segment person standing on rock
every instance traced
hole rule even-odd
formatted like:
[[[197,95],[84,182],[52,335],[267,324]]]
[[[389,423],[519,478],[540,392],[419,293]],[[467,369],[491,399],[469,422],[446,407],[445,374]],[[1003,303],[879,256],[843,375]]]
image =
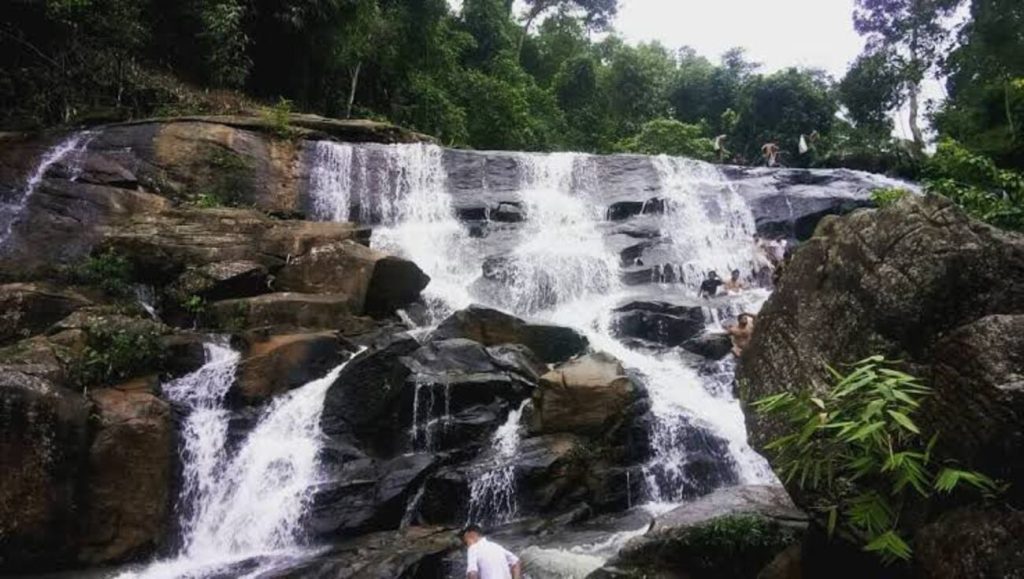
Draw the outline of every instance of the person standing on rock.
[[[501,546],[488,540],[484,535],[480,525],[470,524],[462,530],[461,537],[463,542],[467,547],[467,579],[521,579],[521,565],[518,557]]]
[[[777,166],[780,149],[778,145],[774,142],[769,142],[764,144],[761,148],[762,155],[768,167],[773,167]]]
[[[755,315],[747,313],[741,313],[737,319],[737,324],[726,328],[726,332],[729,334],[733,344],[732,353],[738,357],[742,354],[743,349],[747,347],[751,339],[754,328]]]
[[[726,283],[718,277],[717,271],[709,271],[705,280],[701,284],[699,291],[699,297],[708,298],[716,296],[720,286]]]

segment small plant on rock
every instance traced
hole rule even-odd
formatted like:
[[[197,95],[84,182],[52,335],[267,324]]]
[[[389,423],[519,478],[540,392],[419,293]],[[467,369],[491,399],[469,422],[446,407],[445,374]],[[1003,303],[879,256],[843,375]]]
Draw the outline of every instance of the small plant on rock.
[[[117,297],[124,297],[131,294],[134,277],[134,269],[130,261],[112,249],[107,249],[105,252],[88,257],[85,261],[70,269],[69,274],[72,282],[98,287],[108,294]]]
[[[990,495],[998,489],[996,483],[984,474],[957,468],[948,461],[938,461],[933,453],[938,434],[926,438],[912,418],[922,402],[932,391],[912,376],[897,370],[880,355],[857,362],[846,376],[829,367],[834,383],[824,392],[782,393],[766,397],[753,404],[760,414],[782,420],[790,432],[767,445],[777,471],[787,484],[796,481],[800,488],[812,491],[821,501],[817,508],[827,516],[827,527],[830,535],[838,528],[863,541],[865,550],[878,554],[885,563],[910,559],[912,551],[901,525],[905,512],[916,503],[929,500],[936,492],[945,494],[966,486]]]
[[[148,323],[132,324],[112,324],[97,322],[88,325],[86,346],[74,373],[80,385],[86,387],[101,384],[109,384],[148,372],[154,371],[160,364],[163,358],[159,331]]]
[[[187,297],[181,304],[184,310],[193,316],[200,316],[206,311],[206,301],[200,296],[194,294]]]
[[[897,202],[905,197],[910,192],[905,189],[894,187],[885,187],[872,190],[870,196],[871,200],[877,207],[882,208],[888,207],[893,205]]]
[[[273,133],[282,138],[290,138],[295,135],[296,129],[291,126],[291,116],[293,112],[293,103],[287,99],[281,98],[276,104],[264,110],[263,117]]]

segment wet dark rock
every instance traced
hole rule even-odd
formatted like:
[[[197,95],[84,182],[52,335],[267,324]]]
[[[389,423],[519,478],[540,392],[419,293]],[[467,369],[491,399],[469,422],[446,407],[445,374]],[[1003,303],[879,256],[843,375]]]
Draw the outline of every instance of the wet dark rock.
[[[490,211],[489,216],[490,220],[498,222],[515,223],[525,221],[527,217],[520,203],[516,202],[501,202],[494,210]]]
[[[954,579],[964,577],[991,578],[1018,578],[1024,576],[1024,545],[1020,539],[1024,534],[1024,515],[1020,512],[1001,512],[997,510],[964,510],[951,512],[921,529],[915,542],[914,561],[922,576],[931,579]]]
[[[303,294],[287,292],[280,292],[248,298],[224,300],[209,304],[202,318],[210,325],[229,331],[239,331],[255,328],[269,328],[279,332],[302,330],[336,330],[347,336],[365,333],[374,329],[376,324],[372,319],[355,315],[353,311],[357,306],[351,296],[340,294]]]
[[[398,425],[390,421],[386,422],[380,418],[389,412],[402,393],[411,370],[401,363],[401,358],[409,355],[421,346],[415,339],[403,333],[382,336],[366,350],[355,356],[340,373],[338,379],[328,388],[320,421],[323,432],[329,436],[342,436],[357,435],[365,439],[387,438],[385,443],[392,444],[394,433],[399,431]]]
[[[719,360],[727,356],[732,350],[732,341],[728,334],[720,332],[704,332],[686,340],[681,345],[682,348],[688,351],[712,360]]]
[[[633,302],[613,310],[616,314],[613,327],[618,336],[637,338],[670,347],[677,346],[703,332],[705,324],[703,309],[698,306],[683,306],[660,302]]]
[[[565,360],[584,351],[588,344],[587,339],[571,328],[539,324],[531,324],[513,316],[493,309],[474,305],[453,314],[439,325],[433,334],[433,339],[464,338],[473,340],[487,346],[506,344],[521,344],[531,349],[542,362],[553,363]]]
[[[610,221],[621,221],[637,215],[660,214],[665,213],[667,202],[663,199],[655,198],[651,198],[644,201],[625,201],[614,203],[609,206],[606,217]]]
[[[43,332],[52,325],[76,310],[91,305],[89,300],[73,291],[61,289],[47,284],[31,283],[0,284],[0,345]]]
[[[431,454],[415,454],[402,456],[386,461],[366,458],[340,464],[325,476],[333,481],[320,484],[315,492],[309,517],[310,525],[314,532],[322,537],[350,535],[354,533],[397,528],[403,517],[407,504],[424,478],[437,461]]]

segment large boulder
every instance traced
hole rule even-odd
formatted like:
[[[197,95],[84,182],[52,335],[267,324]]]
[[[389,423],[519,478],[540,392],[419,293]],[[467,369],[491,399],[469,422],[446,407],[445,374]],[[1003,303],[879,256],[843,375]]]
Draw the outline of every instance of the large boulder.
[[[296,388],[325,375],[345,359],[347,354],[337,334],[330,332],[301,334],[275,335],[260,339],[256,338],[250,343],[244,359],[240,362],[236,371],[236,383],[232,391],[233,397],[244,404],[260,403],[277,394]]]
[[[52,325],[75,310],[89,305],[90,301],[75,292],[37,283],[16,283],[0,285],[0,344],[25,338],[44,331]]]
[[[617,555],[602,568],[588,576],[592,579],[602,579],[620,577],[650,577],[688,579],[752,579],[781,552],[791,545],[797,544],[807,525],[807,516],[795,508],[783,489],[770,486],[737,486],[723,489],[657,517],[647,533],[630,541]]]
[[[251,297],[271,291],[271,278],[267,267],[257,262],[256,261],[220,261],[189,268],[183,273],[165,290],[167,294],[178,302],[183,303],[194,296],[206,301],[214,301],[235,298]]]
[[[356,312],[377,315],[385,315],[418,299],[420,292],[429,283],[429,278],[412,262],[401,258],[390,256],[352,241],[344,241],[315,247],[308,254],[292,259],[279,273],[275,284],[278,289],[291,292],[339,294],[351,296]]]
[[[433,334],[434,339],[463,338],[473,340],[487,346],[493,346],[503,344],[522,344],[531,349],[541,361],[549,363],[561,362],[586,350],[588,343],[586,338],[570,328],[539,324],[532,324],[500,311],[480,306],[473,305],[465,309],[454,313],[440,324]]]
[[[892,207],[825,220],[811,240],[798,250],[785,270],[777,290],[762,309],[751,345],[744,351],[739,370],[740,393],[745,404],[781,391],[820,390],[828,385],[826,365],[835,367],[879,353],[900,362],[903,370],[921,378],[934,391],[913,418],[927,434],[940,432],[936,454],[1011,484],[1004,500],[1019,509],[1024,503],[1024,389],[1020,388],[1024,369],[1024,339],[1013,329],[1024,320],[1024,236],[1003,232],[973,220],[946,199],[930,196],[908,196]],[[747,413],[748,432],[754,447],[760,449],[785,431],[785,425],[751,411]],[[941,507],[908,522],[910,532],[943,512]],[[789,488],[798,504],[805,505],[816,499],[793,484]]]
[[[93,404],[96,425],[89,453],[88,470],[81,521],[79,560],[89,564],[105,563],[148,554],[161,545],[169,524],[171,474],[176,458],[170,405],[153,394],[157,384],[155,377],[140,379],[114,387],[93,389],[88,395]]]
[[[22,572],[36,568],[52,568],[72,558],[77,524],[78,484],[87,468],[89,404],[85,397],[39,377],[0,365],[0,468],[4,473],[0,491],[0,572]]]
[[[626,374],[621,362],[606,353],[594,353],[563,364],[541,377],[540,386],[534,396],[535,422],[531,430],[541,433],[566,432],[585,434],[599,434],[623,419],[631,404],[639,396],[639,389]]]
[[[303,294],[288,292],[280,292],[253,297],[218,301],[209,305],[204,314],[206,320],[213,326],[232,331],[239,331],[249,328],[271,328],[276,331],[301,330],[336,330],[345,335],[353,335],[368,332],[375,327],[373,320],[353,314],[357,306],[350,296],[342,294]]]
[[[909,196],[892,208],[862,212],[823,223],[816,236],[800,249],[785,270],[777,290],[763,308],[750,346],[745,349],[739,370],[740,394],[747,403],[777,392],[826,387],[826,364],[834,367],[878,353],[904,362],[905,369],[932,386],[934,394],[916,417],[929,430],[942,432],[938,447],[946,456],[1010,482],[1024,481],[1024,439],[1019,426],[1024,416],[1024,391],[1019,386],[1024,370],[1024,340],[1012,329],[1024,313],[1024,237],[1002,232],[970,219],[950,202],[937,197]],[[782,433],[781,425],[751,412],[746,414],[751,440],[759,448]],[[1024,496],[1024,485],[1014,485],[1016,497]]]
[[[613,323],[613,329],[618,336],[635,338],[673,348],[702,333],[706,324],[701,306],[687,306],[675,305],[663,302],[633,302],[614,309],[615,317]]]

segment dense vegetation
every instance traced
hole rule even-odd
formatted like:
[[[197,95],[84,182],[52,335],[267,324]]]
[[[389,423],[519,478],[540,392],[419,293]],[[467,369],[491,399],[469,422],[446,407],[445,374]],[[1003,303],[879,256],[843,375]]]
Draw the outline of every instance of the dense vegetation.
[[[865,51],[838,82],[819,70],[788,69],[766,74],[739,49],[729,50],[716,61],[685,47],[675,49],[655,43],[627,44],[611,30],[618,0],[464,0],[457,11],[443,0],[11,0],[0,16],[0,127],[22,128],[181,112],[228,112],[289,100],[299,110],[331,115],[382,118],[437,136],[447,145],[497,149],[665,152],[742,163],[760,163],[762,143],[779,143],[784,164],[794,166],[843,166],[917,176],[925,143],[922,124],[927,113],[941,138],[954,139],[965,152],[991,159],[996,168],[1019,170],[1024,163],[1024,7],[1018,0],[857,0],[852,22],[867,40]],[[922,81],[939,74],[947,79],[948,100],[933,107],[919,101]],[[894,112],[909,107],[912,138],[906,142],[892,137]],[[966,6],[971,16],[961,26],[948,16]],[[716,151],[712,143],[721,134],[725,151]],[[930,175],[936,179],[959,179],[958,175]],[[802,134],[810,150],[798,150]],[[1003,191],[984,189],[984,195],[1002,195]]]
[[[826,516],[828,533],[840,531],[863,543],[865,550],[875,552],[886,562],[909,559],[912,552],[905,533],[907,520],[937,493],[949,493],[960,487],[971,487],[984,493],[997,491],[997,484],[981,473],[961,469],[935,455],[934,450],[939,434],[925,435],[912,418],[931,390],[913,377],[897,370],[878,355],[859,362],[845,375],[831,369],[832,383],[822,392],[807,390],[797,393],[785,392],[764,398],[753,404],[759,413],[776,417],[787,425],[787,433],[767,445],[782,479],[816,493],[817,509]]]

